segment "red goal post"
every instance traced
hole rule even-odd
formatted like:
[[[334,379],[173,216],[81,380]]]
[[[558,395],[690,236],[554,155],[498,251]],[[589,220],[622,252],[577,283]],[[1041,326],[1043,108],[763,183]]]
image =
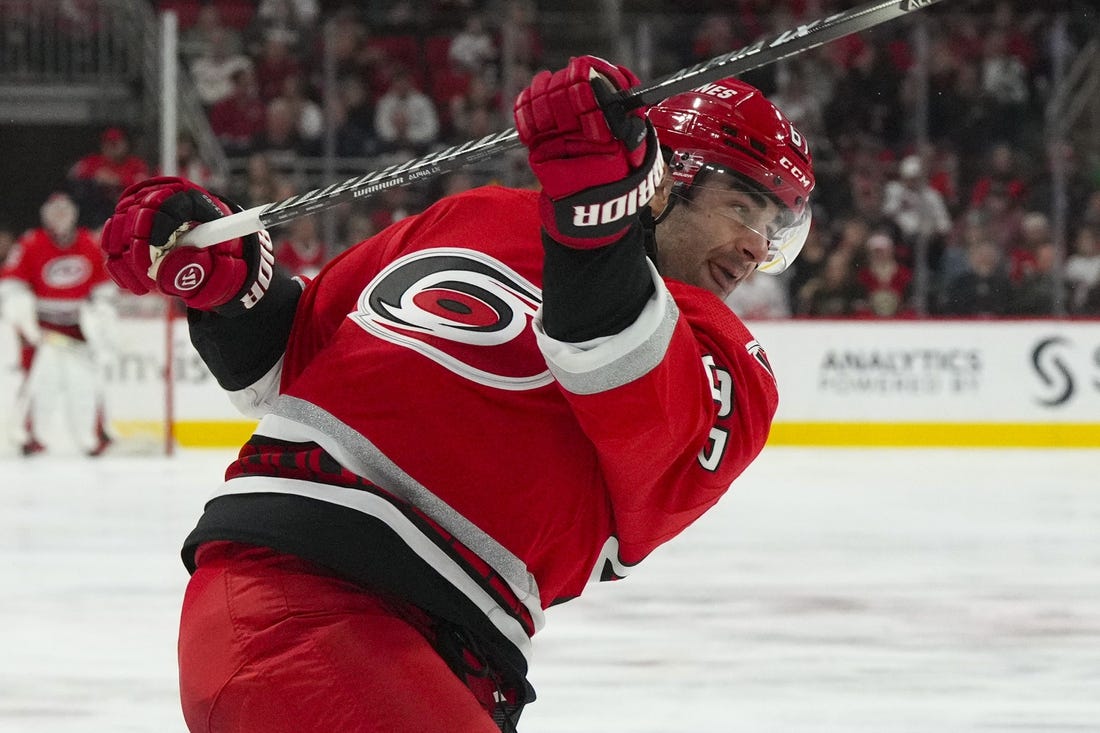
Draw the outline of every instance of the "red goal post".
[[[176,421],[175,386],[179,371],[178,361],[186,351],[178,342],[181,337],[186,345],[187,333],[185,325],[178,324],[179,306],[168,298],[152,296],[139,297],[121,293],[117,301],[118,318],[113,330],[113,349],[105,358],[104,375],[106,410],[109,424],[117,444],[113,452],[172,455],[176,447],[175,426]]]

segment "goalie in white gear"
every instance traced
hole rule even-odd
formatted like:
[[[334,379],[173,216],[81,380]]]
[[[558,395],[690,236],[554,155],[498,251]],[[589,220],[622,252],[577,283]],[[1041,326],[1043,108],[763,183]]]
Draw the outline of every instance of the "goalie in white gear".
[[[112,443],[107,428],[101,361],[109,346],[114,313],[112,300],[117,291],[104,269],[98,245],[91,231],[77,226],[78,209],[68,194],[56,193],[50,196],[40,209],[42,227],[28,231],[17,243],[0,268],[0,313],[19,335],[22,377],[9,430],[24,456],[52,447],[70,446],[93,457],[100,454]],[[44,432],[48,418],[50,433]]]

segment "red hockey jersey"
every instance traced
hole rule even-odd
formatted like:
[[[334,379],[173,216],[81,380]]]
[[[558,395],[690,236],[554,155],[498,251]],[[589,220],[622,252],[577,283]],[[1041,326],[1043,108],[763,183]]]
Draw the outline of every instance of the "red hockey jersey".
[[[0,270],[0,277],[16,278],[26,282],[35,296],[39,322],[46,328],[72,328],[78,325],[80,305],[89,298],[95,288],[111,282],[103,263],[102,255],[94,238],[87,229],[78,228],[73,243],[63,246],[58,244],[46,229],[29,230],[19,241]]]
[[[338,256],[308,285],[301,297],[282,365],[280,393],[187,542],[185,561],[203,541],[226,539],[258,543],[307,557],[363,582],[380,584],[446,617],[448,609],[425,598],[456,589],[496,632],[526,655],[530,636],[542,623],[542,609],[580,594],[588,580],[618,578],[710,508],[763,447],[777,403],[774,381],[764,353],[742,323],[717,297],[702,289],[654,277],[656,292],[638,319],[623,332],[579,345],[557,342],[541,332],[539,314],[542,255],[536,193],[489,186],[445,199]]]

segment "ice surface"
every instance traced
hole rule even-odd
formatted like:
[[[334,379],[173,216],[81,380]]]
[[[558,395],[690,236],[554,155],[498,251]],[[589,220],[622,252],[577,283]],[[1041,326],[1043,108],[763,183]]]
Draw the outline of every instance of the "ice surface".
[[[521,733],[670,733],[674,731],[953,733],[1100,731],[1100,451],[821,450],[768,448],[711,514],[643,563],[628,580],[594,587],[583,598],[547,612],[547,627],[536,639],[532,679],[540,698],[524,712]],[[184,733],[175,690],[175,626],[186,575],[178,558],[179,545],[222,473],[230,452],[197,450],[170,458],[11,458],[0,462],[0,733]]]

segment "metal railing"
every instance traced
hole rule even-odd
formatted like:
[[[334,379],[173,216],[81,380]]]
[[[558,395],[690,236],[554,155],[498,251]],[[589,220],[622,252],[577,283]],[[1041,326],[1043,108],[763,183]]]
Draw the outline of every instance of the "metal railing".
[[[0,84],[40,94],[53,90],[65,96],[82,87],[106,97],[108,89],[136,100],[139,113],[133,115],[134,105],[122,105],[111,115],[100,112],[111,122],[144,131],[143,140],[156,141],[160,114],[161,89],[158,17],[148,3],[131,0],[99,0],[95,2],[72,3],[61,0],[0,0]],[[189,76],[183,69],[177,87],[179,128],[194,137],[200,156],[216,176],[227,177],[229,168],[222,147],[214,136]],[[155,164],[159,151],[148,146],[138,152]],[[103,118],[86,120],[90,124],[101,124]]]
[[[140,78],[142,62],[141,49],[127,39],[127,11],[140,3],[105,0],[94,3],[71,3],[58,0],[0,0],[0,81],[55,83],[100,83],[106,81],[133,81]]]

